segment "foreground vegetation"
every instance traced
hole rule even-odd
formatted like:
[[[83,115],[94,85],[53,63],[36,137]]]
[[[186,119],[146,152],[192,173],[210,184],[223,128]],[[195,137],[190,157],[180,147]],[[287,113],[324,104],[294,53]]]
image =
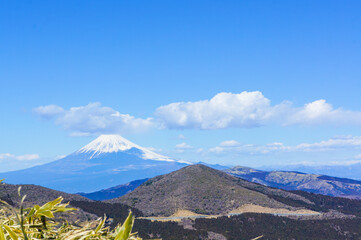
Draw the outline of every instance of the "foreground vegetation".
[[[4,201],[0,200],[3,207],[0,210],[0,240],[15,240],[22,239],[26,240],[35,239],[53,239],[72,240],[95,239],[128,240],[133,239],[141,240],[136,235],[131,233],[134,222],[134,218],[131,211],[123,224],[119,224],[112,230],[108,227],[105,226],[107,218],[106,217],[100,218],[96,221],[86,223],[82,226],[71,225],[65,220],[55,220],[55,214],[74,211],[76,209],[68,207],[68,203],[62,203],[63,198],[60,197],[41,206],[37,205],[30,208],[24,208],[23,205],[26,195],[22,197],[20,193],[21,189],[19,188],[18,193],[21,200],[20,209],[16,209]]]

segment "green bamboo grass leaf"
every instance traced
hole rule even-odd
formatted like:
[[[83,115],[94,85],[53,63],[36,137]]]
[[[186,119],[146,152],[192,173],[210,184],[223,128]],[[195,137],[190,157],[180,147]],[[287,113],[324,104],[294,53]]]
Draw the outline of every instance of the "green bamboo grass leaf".
[[[61,197],[56,198],[58,199],[54,199],[54,200],[47,203],[43,205],[43,207],[54,206],[62,202],[63,198]]]
[[[115,239],[113,240],[126,240],[128,239],[133,226],[134,220],[134,218],[131,211],[130,211],[128,216],[124,223],[123,224],[120,228],[119,231],[115,237]]]
[[[75,211],[78,209],[74,208],[70,208],[66,207],[70,204],[68,203],[64,203],[66,204],[57,204],[57,206],[54,206],[54,212],[62,212]]]
[[[54,218],[54,217],[53,213],[49,210],[44,210],[40,211],[36,214],[39,216],[44,216],[50,218]]]
[[[257,240],[262,238],[263,236],[264,235],[260,236],[259,236],[255,238],[251,239],[252,240]]]
[[[0,240],[6,240],[6,239],[4,234],[2,225],[0,225]]]
[[[34,216],[35,210],[36,209],[32,208],[28,211],[30,212],[27,214],[28,221],[31,221],[33,214]]]
[[[38,205],[34,205],[34,207],[32,207],[36,210],[39,210],[40,208],[40,206]]]
[[[5,225],[3,225],[3,226],[8,233],[12,240],[18,240],[18,238],[16,234],[9,226]]]
[[[24,195],[21,200],[20,207],[20,224],[21,230],[23,234],[24,240],[28,240],[28,238],[25,230],[24,223],[24,211],[23,204],[25,199],[27,195]]]
[[[40,206],[36,205],[30,208],[23,208],[22,203],[18,209],[8,205],[4,208],[0,209],[0,240],[32,240],[47,239],[70,240],[85,240],[89,239],[96,240],[141,240],[135,233],[131,234],[132,227],[134,222],[134,217],[130,212],[127,219],[122,225],[120,224],[115,230],[111,231],[105,227],[106,216],[105,216],[97,221],[88,222],[84,227],[69,224],[66,222],[61,224],[54,219],[50,221],[50,218],[53,218],[56,212],[63,211],[69,211],[74,209],[68,208],[69,203],[61,204],[60,198],[59,198]],[[21,202],[23,203],[25,199],[24,195]],[[93,228],[95,223],[97,227]]]
[[[48,211],[52,210],[55,206],[55,205],[60,203],[62,201],[62,197],[60,197],[52,201],[46,203],[40,207],[37,207],[38,212]]]
[[[1,203],[8,206],[9,204],[6,202],[2,200],[0,200],[0,204]]]
[[[106,220],[106,217],[105,214],[103,219],[99,224],[95,230],[96,235],[101,229],[102,229],[104,225]]]

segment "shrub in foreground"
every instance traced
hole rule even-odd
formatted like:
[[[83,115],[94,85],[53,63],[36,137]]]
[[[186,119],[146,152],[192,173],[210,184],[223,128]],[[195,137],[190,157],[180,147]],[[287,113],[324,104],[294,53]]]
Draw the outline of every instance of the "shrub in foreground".
[[[112,230],[105,226],[106,217],[100,218],[96,221],[88,222],[82,227],[69,224],[67,221],[56,221],[54,216],[56,213],[73,211],[78,209],[70,208],[68,207],[68,203],[62,203],[63,198],[60,197],[41,206],[37,205],[30,208],[23,208],[23,203],[27,195],[21,196],[20,192],[21,188],[19,188],[18,192],[21,199],[20,208],[16,209],[4,201],[0,200],[1,207],[0,212],[0,240],[17,240],[50,239],[73,240],[98,239],[125,240],[135,239],[142,240],[135,235],[131,233],[134,222],[134,218],[131,211],[124,223],[117,226]]]

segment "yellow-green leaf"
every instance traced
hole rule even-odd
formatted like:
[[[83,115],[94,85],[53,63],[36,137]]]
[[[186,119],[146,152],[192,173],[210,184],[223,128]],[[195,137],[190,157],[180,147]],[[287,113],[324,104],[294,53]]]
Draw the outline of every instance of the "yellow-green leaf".
[[[6,240],[2,227],[2,225],[0,225],[0,240]]]
[[[62,203],[63,198],[61,197],[56,198],[58,199],[54,199],[54,200],[49,202],[44,205],[45,206],[46,205],[50,205],[55,206],[55,205],[60,203],[61,201]]]
[[[259,236],[257,237],[250,240],[257,240],[263,237],[263,234],[262,236]]]
[[[126,240],[128,239],[133,226],[134,218],[131,211],[130,212],[127,218],[123,224],[120,228],[118,234],[116,235],[114,240]]]
[[[101,221],[95,230],[95,234],[96,233],[100,232],[98,231],[102,229],[104,225],[106,220],[106,216],[105,215],[102,221]]]
[[[17,236],[12,230],[9,226],[5,225],[3,225],[3,226],[8,233],[9,233],[10,237],[14,240],[18,240],[18,237]]]
[[[1,203],[5,205],[10,205],[8,203],[2,200],[0,200],[0,204]]]
[[[38,214],[38,216],[44,216],[50,218],[54,218],[54,217],[53,213],[49,210],[42,210],[44,211],[40,211],[36,214]]]

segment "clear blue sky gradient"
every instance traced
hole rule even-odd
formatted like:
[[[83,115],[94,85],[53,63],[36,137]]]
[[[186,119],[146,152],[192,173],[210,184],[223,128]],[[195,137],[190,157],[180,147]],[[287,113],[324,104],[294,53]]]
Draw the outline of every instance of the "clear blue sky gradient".
[[[90,141],[93,137],[70,137],[68,132],[52,122],[42,120],[31,112],[33,108],[44,105],[55,104],[67,109],[76,106],[83,106],[91,102],[99,102],[122,113],[144,118],[153,117],[156,108],[173,102],[209,99],[221,92],[261,91],[274,105],[288,99],[297,107],[319,99],[325,99],[336,108],[360,111],[361,73],[361,1],[185,1],[0,1],[0,153],[8,153],[19,155],[34,153],[51,160],[58,155],[68,154]],[[236,140],[245,144],[263,144],[279,142],[289,145],[318,142],[339,135],[361,136],[360,126],[266,126],[252,129],[243,128],[216,130],[165,130],[154,129],[144,133],[124,136],[140,145],[162,149],[166,154],[192,161],[205,160],[222,163],[255,166],[303,161],[326,162],[330,160],[348,160],[361,152],[355,148],[350,156],[342,148],[338,152],[310,153],[293,153],[277,155],[202,156],[193,152],[177,153],[173,151],[176,144],[186,142],[195,148],[211,148],[226,140]],[[187,139],[177,139],[179,134],[185,135]]]

